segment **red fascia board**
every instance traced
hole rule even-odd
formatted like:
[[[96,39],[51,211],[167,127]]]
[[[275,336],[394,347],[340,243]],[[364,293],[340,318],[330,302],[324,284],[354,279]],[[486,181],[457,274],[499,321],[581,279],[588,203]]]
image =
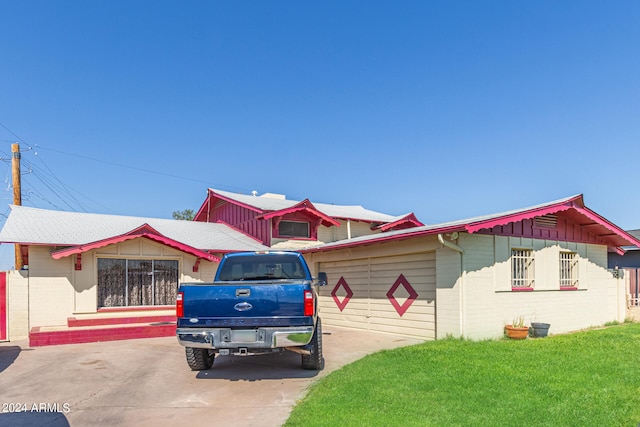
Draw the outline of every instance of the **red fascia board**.
[[[620,247],[615,247],[612,252],[614,252],[620,256],[623,256],[626,252],[625,250]]]
[[[406,223],[413,224],[414,227],[424,226],[424,224],[419,221],[412,212],[404,217],[398,220],[391,222],[383,224],[374,228],[386,231],[398,226]]]
[[[163,236],[149,233],[143,233],[141,234],[126,234],[82,245],[80,245],[56,251],[51,254],[52,258],[57,260],[70,255],[82,253],[92,250],[138,238],[143,237],[148,239],[165,245],[181,251],[209,261],[218,261],[221,259],[214,255],[194,248],[188,245],[184,244]]]
[[[489,229],[493,227],[536,217],[560,212],[568,210],[572,208],[577,209],[584,207],[583,196],[578,195],[571,198],[549,205],[531,209],[519,211],[509,214],[500,215],[500,216],[467,224],[465,228],[469,233],[473,233],[483,229]]]
[[[585,207],[583,208],[576,208],[576,210],[591,220],[595,222],[607,230],[613,233],[614,235],[622,240],[622,242],[618,241],[615,243],[619,246],[623,246],[619,243],[626,243],[640,248],[640,240],[623,230],[618,227],[609,221],[589,209]],[[615,237],[613,236],[607,237],[612,239]]]
[[[490,229],[494,227],[524,220],[568,210],[572,208],[572,206],[562,205],[555,205],[537,209],[514,213],[472,223],[465,226],[465,230],[471,234],[484,229]]]
[[[125,234],[128,235],[133,235],[150,234],[154,234],[160,236],[162,236],[162,234],[148,224],[146,223],[129,232]]]
[[[207,197],[206,198],[197,212],[194,217],[194,221],[198,221],[198,218],[202,215],[210,208],[211,194],[212,191],[209,189],[207,193]]]
[[[333,226],[338,226],[341,224],[338,221],[326,215],[321,212],[306,198],[305,200],[289,208],[284,209],[263,214],[257,219],[270,219],[276,217],[281,217],[290,214],[298,212],[303,212],[321,219],[323,225],[328,226],[335,225]]]
[[[557,204],[515,213],[469,224],[465,226],[465,230],[470,233],[474,233],[482,229],[490,229],[494,227],[550,214],[555,214],[561,212],[573,211],[579,216],[586,217],[591,221],[591,225],[596,226],[601,230],[605,229],[608,233],[597,233],[601,237],[610,241],[613,246],[620,246],[628,244],[640,247],[640,241],[613,224],[601,216],[592,211],[585,206],[580,195],[567,201]],[[584,224],[577,224],[585,227],[590,225]]]

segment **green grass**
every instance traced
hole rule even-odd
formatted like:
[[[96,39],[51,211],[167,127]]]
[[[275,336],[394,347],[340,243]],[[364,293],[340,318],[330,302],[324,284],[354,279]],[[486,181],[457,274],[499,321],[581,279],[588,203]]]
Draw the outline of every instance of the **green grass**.
[[[475,342],[466,340],[448,339],[376,353],[332,373],[314,385],[304,399],[294,409],[285,426],[520,426],[637,426],[640,422],[640,323],[627,324],[565,335],[519,341],[501,340]]]

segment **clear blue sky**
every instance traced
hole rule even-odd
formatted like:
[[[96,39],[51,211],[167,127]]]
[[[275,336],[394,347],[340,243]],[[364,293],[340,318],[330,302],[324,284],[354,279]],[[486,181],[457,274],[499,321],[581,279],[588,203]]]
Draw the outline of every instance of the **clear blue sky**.
[[[199,209],[209,187],[238,192],[278,192],[292,198],[339,204],[353,204],[395,215],[413,211],[423,222],[431,224],[524,207],[583,193],[588,207],[625,229],[640,228],[640,209],[635,160],[640,157],[640,1],[319,1],[24,1],[0,1],[0,155],[6,161],[0,164],[2,214],[11,202],[9,151],[12,142],[20,142],[23,150],[23,178],[24,205],[42,208],[169,218],[174,210]],[[0,265],[13,262],[3,256]]]

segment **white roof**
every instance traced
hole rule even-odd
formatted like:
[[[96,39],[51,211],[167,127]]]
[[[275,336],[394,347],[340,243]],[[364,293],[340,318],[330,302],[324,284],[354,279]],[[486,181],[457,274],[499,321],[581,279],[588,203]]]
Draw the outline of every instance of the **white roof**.
[[[58,211],[11,205],[11,211],[0,233],[0,242],[7,243],[35,244],[65,246],[81,245],[125,234],[145,224],[149,225],[166,237],[201,250],[220,251],[264,250],[268,248],[252,238],[224,224],[152,218]]]
[[[386,214],[366,209],[358,205],[339,205],[311,202],[321,212],[326,215],[333,218],[358,220],[368,222],[381,222],[385,223],[392,222],[406,215],[396,216]],[[289,208],[301,202],[282,198],[247,195],[214,189],[209,190],[224,197],[259,209],[265,211],[276,211]]]

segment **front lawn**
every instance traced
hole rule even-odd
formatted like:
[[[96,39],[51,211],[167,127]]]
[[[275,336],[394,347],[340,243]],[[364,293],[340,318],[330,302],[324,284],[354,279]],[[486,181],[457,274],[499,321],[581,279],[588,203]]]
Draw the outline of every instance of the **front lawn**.
[[[503,340],[477,342],[453,339],[442,340],[376,353],[330,374],[313,386],[302,402],[295,407],[285,426],[490,426],[617,426],[637,426],[640,422],[640,322],[571,334],[519,341]]]

